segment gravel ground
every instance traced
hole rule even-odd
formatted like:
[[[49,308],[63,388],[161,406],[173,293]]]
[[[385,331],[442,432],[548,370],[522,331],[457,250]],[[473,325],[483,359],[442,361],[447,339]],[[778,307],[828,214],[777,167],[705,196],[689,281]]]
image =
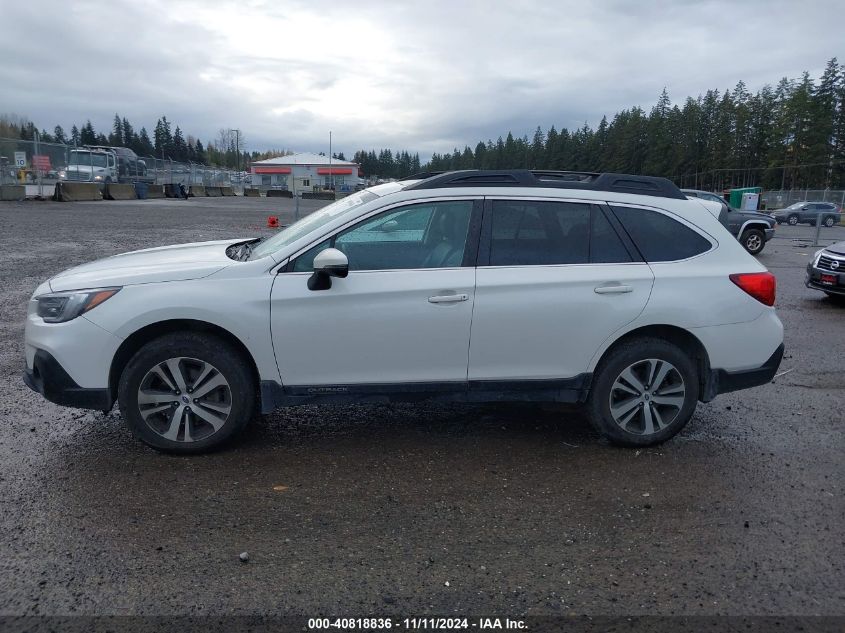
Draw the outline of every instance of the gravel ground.
[[[185,458],[161,455],[132,440],[117,411],[107,414],[55,407],[22,385],[24,305],[38,282],[69,266],[118,252],[157,245],[264,233],[267,215],[292,218],[291,200],[237,199],[93,203],[0,203],[0,552],[0,615],[73,614],[213,615],[232,614],[322,614],[679,615],[845,615],[843,467],[845,308],[803,287],[803,266],[814,249],[791,240],[813,234],[810,227],[782,227],[759,259],[779,277],[778,311],[786,327],[785,374],[770,385],[720,397],[700,408],[683,434],[661,447],[634,451],[603,443],[577,412],[530,406],[357,406],[290,409],[258,420],[229,449],[213,455]],[[828,240],[845,230],[821,229]]]

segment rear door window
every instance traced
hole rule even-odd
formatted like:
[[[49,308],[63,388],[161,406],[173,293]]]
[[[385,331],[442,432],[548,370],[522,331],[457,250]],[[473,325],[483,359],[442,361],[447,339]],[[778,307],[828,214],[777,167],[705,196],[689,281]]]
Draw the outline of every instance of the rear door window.
[[[491,201],[485,234],[489,240],[489,262],[481,265],[505,266],[550,265],[600,263],[629,263],[638,259],[632,245],[626,245],[625,240],[599,206],[588,203],[507,199]]]
[[[612,210],[646,261],[651,262],[677,261],[690,258],[710,250],[711,242],[687,226],[665,214],[650,210],[614,205]]]
[[[571,264],[588,263],[589,252],[590,205],[577,203],[523,200],[494,200],[492,204],[490,258],[490,266],[505,266]]]

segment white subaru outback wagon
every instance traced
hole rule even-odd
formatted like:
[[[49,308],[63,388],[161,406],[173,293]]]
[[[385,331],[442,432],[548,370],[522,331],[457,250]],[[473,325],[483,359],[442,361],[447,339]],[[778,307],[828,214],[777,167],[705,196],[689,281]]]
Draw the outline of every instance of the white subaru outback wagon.
[[[114,256],[62,272],[37,288],[28,307],[25,383],[55,404],[108,411],[116,401],[129,428],[142,441],[164,452],[197,453],[219,446],[244,427],[256,411],[301,404],[402,401],[552,401],[584,404],[596,429],[616,444],[642,446],[665,441],[685,426],[700,401],[707,402],[719,394],[770,382],[783,355],[783,328],[774,310],[775,278],[727,232],[704,201],[688,199],[670,180],[637,175],[527,171],[452,171],[376,186],[337,201],[266,239],[234,239],[148,249]]]

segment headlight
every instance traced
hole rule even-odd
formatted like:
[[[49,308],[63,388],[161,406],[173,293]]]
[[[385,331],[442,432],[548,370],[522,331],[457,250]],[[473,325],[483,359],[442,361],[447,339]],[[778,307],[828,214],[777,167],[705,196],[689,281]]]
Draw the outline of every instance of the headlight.
[[[100,181],[104,178],[102,177],[104,176],[98,175],[94,177],[95,182],[96,181]]]
[[[819,249],[821,250],[816,251],[813,256],[812,263],[813,267],[817,267],[821,255],[824,251],[824,249]]]
[[[101,304],[116,294],[121,288],[104,288],[70,292],[45,294],[35,298],[37,302],[37,315],[47,323],[59,323],[71,320]]]
[[[67,172],[64,170],[60,171],[59,170],[58,175],[59,179],[66,179],[67,177]]]

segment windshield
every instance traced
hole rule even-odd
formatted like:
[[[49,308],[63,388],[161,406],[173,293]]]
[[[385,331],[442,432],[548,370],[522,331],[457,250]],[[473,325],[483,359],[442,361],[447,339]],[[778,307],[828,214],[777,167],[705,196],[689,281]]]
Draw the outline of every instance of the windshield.
[[[93,153],[85,151],[71,151],[70,165],[71,164],[87,165],[97,167],[106,167],[106,155],[101,153]]]
[[[337,218],[356,209],[366,203],[378,198],[380,196],[368,191],[362,191],[341,199],[309,215],[284,229],[272,237],[254,246],[250,254],[250,259],[256,259],[267,256],[283,247],[316,230]]]

